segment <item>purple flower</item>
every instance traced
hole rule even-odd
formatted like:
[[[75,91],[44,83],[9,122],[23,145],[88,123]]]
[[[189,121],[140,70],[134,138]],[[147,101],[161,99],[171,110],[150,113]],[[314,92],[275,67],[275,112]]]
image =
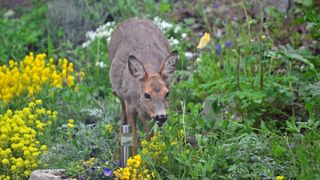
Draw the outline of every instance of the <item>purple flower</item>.
[[[91,168],[92,172],[95,172],[96,168],[93,167]]]
[[[83,169],[86,170],[87,170],[87,166],[85,165],[83,165]]]
[[[231,41],[227,41],[226,40],[225,45],[226,48],[232,46],[232,42]]]
[[[108,168],[105,168],[103,172],[104,176],[110,177],[111,175],[112,177],[112,170]]]
[[[216,46],[216,53],[217,55],[221,55],[222,50],[221,47],[221,46],[219,42]]]
[[[294,148],[295,144],[294,146],[294,143],[291,143],[290,146],[292,148]]]
[[[215,9],[218,9],[220,5],[219,2],[215,1],[213,6],[214,6]]]

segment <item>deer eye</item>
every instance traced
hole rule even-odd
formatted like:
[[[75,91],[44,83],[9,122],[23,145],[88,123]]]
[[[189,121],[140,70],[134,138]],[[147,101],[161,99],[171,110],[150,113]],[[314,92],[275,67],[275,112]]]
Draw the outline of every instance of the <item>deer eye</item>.
[[[165,96],[167,98],[169,96],[170,92],[168,91]]]
[[[151,98],[150,94],[146,93],[144,93],[144,97],[147,99],[151,99]]]

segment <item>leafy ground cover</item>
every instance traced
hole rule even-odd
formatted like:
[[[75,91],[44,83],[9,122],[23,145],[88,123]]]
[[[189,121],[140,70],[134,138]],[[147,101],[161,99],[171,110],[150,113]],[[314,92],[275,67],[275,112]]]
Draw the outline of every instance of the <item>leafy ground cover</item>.
[[[153,0],[135,1],[130,0],[110,1],[106,0],[40,1],[25,0],[20,2],[6,1],[0,3],[0,179],[27,179],[33,169],[60,168],[66,169],[66,176],[82,179],[283,179],[320,179],[320,145],[319,122],[320,118],[319,47],[320,26],[319,5],[316,1],[296,0],[285,8],[265,1],[192,1],[188,2],[180,1]],[[139,153],[129,160],[126,168],[119,168],[119,130],[120,108],[118,99],[113,95],[108,77],[109,63],[107,49],[111,34],[118,22],[133,16],[151,19],[163,32],[168,38],[173,49],[179,52],[180,59],[170,95],[170,116],[165,126],[160,128],[155,125],[152,130],[156,134],[148,142],[141,127]]]

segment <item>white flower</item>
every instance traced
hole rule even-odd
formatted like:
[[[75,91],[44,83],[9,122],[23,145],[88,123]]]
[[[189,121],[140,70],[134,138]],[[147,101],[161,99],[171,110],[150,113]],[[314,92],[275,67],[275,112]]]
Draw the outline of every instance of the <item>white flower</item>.
[[[174,33],[177,34],[181,29],[181,27],[180,26],[176,26],[174,29]]]
[[[193,57],[193,53],[191,52],[185,52],[185,56],[188,60],[192,58]]]
[[[100,26],[94,31],[91,30],[91,31],[86,32],[85,38],[86,36],[87,41],[82,44],[82,47],[85,48],[89,46],[94,40],[98,38],[99,39],[106,37],[109,44],[109,42],[115,25],[115,22],[108,22],[105,24]]]
[[[187,37],[187,33],[182,33],[181,36],[182,38],[186,38]]]
[[[179,43],[179,41],[178,40],[173,38],[172,36],[169,40],[169,42],[171,46],[176,45],[180,44]]]
[[[106,66],[106,64],[102,61],[98,62],[100,61],[96,62],[96,64],[95,65],[101,68],[107,67]]]
[[[91,43],[93,41],[87,41],[82,44],[82,48],[84,48],[88,47]]]
[[[199,58],[196,58],[195,62],[196,64],[200,64],[202,60],[200,59],[202,58],[197,57]]]
[[[155,17],[153,21],[155,25],[159,27],[161,31],[162,30],[164,32],[169,29],[173,27],[173,25],[163,20],[158,17]]]

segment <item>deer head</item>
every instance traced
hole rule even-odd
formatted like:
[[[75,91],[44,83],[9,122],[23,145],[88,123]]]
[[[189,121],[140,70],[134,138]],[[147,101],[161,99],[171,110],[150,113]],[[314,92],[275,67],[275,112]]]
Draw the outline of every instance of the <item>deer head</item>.
[[[130,56],[128,61],[128,65],[130,74],[138,80],[139,84],[139,102],[144,109],[147,114],[154,119],[159,126],[163,125],[167,119],[168,98],[170,90],[169,89],[170,78],[173,74],[176,68],[177,63],[178,59],[178,54],[175,50],[165,59],[161,67],[159,72],[154,74],[150,74],[146,73],[144,65],[134,56]]]

